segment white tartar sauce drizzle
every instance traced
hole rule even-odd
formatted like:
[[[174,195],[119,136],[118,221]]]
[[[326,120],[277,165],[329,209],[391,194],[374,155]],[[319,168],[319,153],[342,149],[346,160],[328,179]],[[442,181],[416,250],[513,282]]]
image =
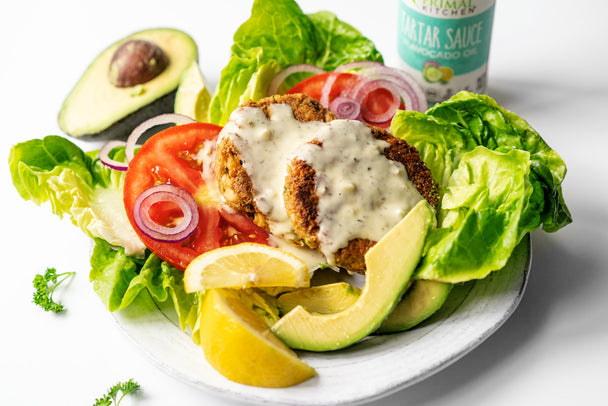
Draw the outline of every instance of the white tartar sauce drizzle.
[[[194,196],[198,203],[215,202],[217,203],[222,202],[223,199],[219,191],[215,178],[214,164],[217,144],[217,140],[209,140],[204,142],[201,148],[194,157],[198,161],[201,163],[202,177],[205,182],[205,188],[204,188],[201,196]]]
[[[403,164],[385,158],[382,153],[389,144],[374,137],[369,127],[356,120],[335,120],[329,123],[315,121],[302,123],[295,119],[291,106],[284,104],[273,104],[270,108],[270,120],[259,107],[242,107],[235,110],[221,132],[220,137],[229,137],[239,152],[243,166],[252,181],[254,200],[259,211],[266,216],[270,232],[276,236],[290,240],[296,240],[291,222],[287,214],[283,198],[283,191],[288,161],[295,157],[308,163],[316,172],[316,192],[319,199],[318,214],[320,250],[329,264],[334,265],[334,253],[355,238],[362,238],[377,241],[402,219],[405,215],[422,197],[408,177]],[[320,141],[322,146],[309,143],[314,139]],[[320,259],[312,257],[310,262]]]
[[[378,241],[406,215],[422,197],[414,185],[409,179],[404,164],[383,157],[383,151],[390,144],[374,137],[370,128],[358,121],[350,120],[335,120],[323,126],[314,136],[322,145],[307,143],[297,148],[292,154],[314,168],[316,175],[316,192],[319,200],[317,221],[320,228],[318,235],[320,250],[327,258],[329,263],[333,265],[333,254],[356,238]]]
[[[266,216],[270,232],[274,234],[291,240],[295,239],[294,231],[286,211],[283,199],[283,188],[286,172],[287,158],[296,146],[311,140],[324,123],[320,122],[314,122],[302,123],[295,119],[291,106],[284,104],[273,104],[270,108],[270,120],[261,109],[253,107],[242,107],[235,110],[221,132],[219,137],[229,137],[239,152],[243,167],[251,179],[253,190],[254,200],[259,211]]]

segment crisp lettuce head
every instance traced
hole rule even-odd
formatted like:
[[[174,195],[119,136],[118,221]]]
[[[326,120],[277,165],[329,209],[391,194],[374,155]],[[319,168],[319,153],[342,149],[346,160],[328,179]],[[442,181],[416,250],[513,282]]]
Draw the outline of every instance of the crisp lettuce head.
[[[39,205],[45,202],[50,202],[53,213],[62,218],[67,217],[92,238],[102,238],[112,244],[122,246],[131,254],[143,254],[145,247],[132,229],[126,216],[123,203],[122,192],[124,173],[111,170],[100,163],[96,156],[97,152],[86,153],[70,141],[60,136],[48,136],[42,139],[35,139],[14,145],[9,154],[9,166],[13,184],[23,199],[30,200]],[[123,147],[112,152],[112,157],[117,160],[125,160]]]
[[[194,331],[197,325],[198,307],[201,298],[198,293],[186,293],[183,286],[183,272],[162,261],[155,255],[149,252],[144,259],[126,255],[123,247],[116,247],[112,246],[102,239],[96,239],[91,261],[91,269],[89,277],[95,291],[109,311],[116,311],[125,308],[134,302],[141,291],[146,290],[156,303],[171,303],[176,312],[181,328],[185,330],[188,326]]]
[[[111,311],[123,309],[135,301],[142,290],[146,290],[158,304],[170,303],[175,310],[181,327],[195,330],[199,299],[199,294],[186,294],[183,288],[183,272],[170,266],[146,250],[128,222],[122,200],[124,172],[111,170],[99,162],[96,151],[86,153],[68,139],[58,136],[49,136],[42,139],[35,139],[14,145],[9,154],[9,167],[13,184],[23,199],[30,200],[39,205],[49,201],[53,212],[60,217],[67,217],[95,241],[89,277],[94,289],[106,307]],[[124,148],[117,148],[109,154],[116,160],[125,160]]]
[[[529,152],[514,150],[504,153],[495,151],[480,146],[463,155],[449,179],[443,195],[439,215],[441,227],[431,234],[429,247],[420,265],[419,278],[456,282],[482,278],[492,271],[502,268],[510,256],[512,251],[528,229],[520,226],[522,215],[533,191],[528,181],[530,166]]]
[[[224,126],[232,111],[240,104],[249,100],[256,101],[267,95],[268,85],[277,73],[291,65],[306,63],[315,65],[327,70],[331,70],[346,62],[361,60],[382,61],[382,57],[371,41],[351,26],[337,19],[335,15],[329,12],[320,12],[306,16],[294,0],[280,0],[266,1],[256,0],[253,4],[250,18],[238,28],[235,33],[229,61],[222,71],[219,83],[211,100],[210,113],[210,122]],[[295,74],[290,85],[294,85],[303,78]]]
[[[439,280],[452,283],[481,278],[503,267],[514,248],[525,234],[539,228],[552,233],[573,221],[564,200],[561,187],[567,168],[557,153],[551,149],[538,133],[521,118],[497,105],[495,101],[487,96],[461,92],[447,101],[436,105],[424,113],[399,111],[393,120],[390,132],[416,147],[441,188],[442,197],[438,212],[439,228],[431,233],[417,276],[421,278]]]
[[[546,232],[555,232],[572,221],[570,213],[564,201],[561,186],[566,173],[566,165],[562,159],[524,119],[498,105],[492,98],[484,95],[478,95],[466,92],[461,92],[446,102],[437,105],[429,110],[427,114],[452,124],[466,137],[478,145],[482,145],[490,149],[502,152],[507,152],[513,149],[523,150],[530,153],[531,168],[530,181],[534,189],[534,194],[536,201],[530,203],[537,205],[534,209],[534,213],[526,213],[531,216],[539,216],[535,219],[529,218],[531,223],[536,221]]]

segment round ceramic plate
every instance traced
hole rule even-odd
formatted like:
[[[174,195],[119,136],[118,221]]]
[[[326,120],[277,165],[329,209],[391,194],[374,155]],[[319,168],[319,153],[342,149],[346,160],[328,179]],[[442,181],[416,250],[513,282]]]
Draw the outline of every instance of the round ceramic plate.
[[[456,286],[441,309],[429,319],[410,331],[389,335],[371,336],[355,345],[343,350],[325,353],[300,352],[300,357],[317,370],[317,376],[296,386],[280,389],[257,388],[231,382],[219,374],[206,362],[201,348],[195,345],[188,334],[181,330],[171,314],[162,310],[149,298],[114,314],[116,321],[126,334],[161,368],[175,377],[200,388],[231,399],[255,403],[286,405],[352,405],[371,401],[390,394],[422,380],[448,366],[480,344],[503,324],[516,308],[524,292],[531,261],[530,237],[526,236],[513,253],[505,268],[481,280]]]

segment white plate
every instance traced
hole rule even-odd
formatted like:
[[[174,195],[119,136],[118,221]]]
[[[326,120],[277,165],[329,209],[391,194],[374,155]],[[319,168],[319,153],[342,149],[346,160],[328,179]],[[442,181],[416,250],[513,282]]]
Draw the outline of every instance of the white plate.
[[[113,314],[115,319],[124,332],[164,371],[192,385],[230,399],[255,403],[287,405],[353,405],[371,401],[390,394],[422,380],[451,364],[480,344],[502,325],[517,307],[524,291],[531,262],[530,237],[526,236],[516,249],[505,268],[480,281],[471,282],[455,287],[443,307],[427,321],[410,331],[396,334],[370,337],[347,349],[328,353],[301,352],[299,356],[317,370],[317,376],[299,385],[282,389],[271,389],[252,387],[231,382],[215,371],[205,360],[202,350],[192,342],[190,336],[177,327],[173,316],[160,310],[151,299],[138,301],[138,305]]]

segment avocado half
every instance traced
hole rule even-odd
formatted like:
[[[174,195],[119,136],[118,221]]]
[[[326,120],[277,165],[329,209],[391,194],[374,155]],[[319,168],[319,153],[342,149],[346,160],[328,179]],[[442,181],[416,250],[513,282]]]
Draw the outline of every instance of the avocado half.
[[[157,28],[136,32],[118,41],[107,48],[92,62],[64,101],[58,117],[58,124],[66,134],[81,139],[125,139],[139,123],[158,114],[174,112],[175,94],[183,74],[198,58],[197,46],[193,39],[187,34],[179,30],[167,28]],[[168,63],[162,72],[147,82],[127,87],[119,87],[111,83],[109,76],[109,67],[116,52],[123,44],[132,40],[142,40],[151,42],[161,48],[168,58]]]

